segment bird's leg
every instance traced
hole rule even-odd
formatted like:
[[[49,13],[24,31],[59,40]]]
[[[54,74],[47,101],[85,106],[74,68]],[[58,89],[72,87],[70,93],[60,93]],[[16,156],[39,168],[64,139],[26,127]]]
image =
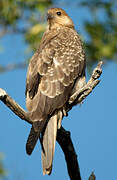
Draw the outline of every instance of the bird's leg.
[[[64,105],[62,109],[63,115],[64,116],[66,116],[67,118],[68,114],[66,110],[66,105]]]
[[[58,126],[57,124],[58,127],[56,128],[60,129],[61,128],[61,124],[63,116],[63,113],[61,109],[59,110],[58,110],[57,114],[57,118]]]

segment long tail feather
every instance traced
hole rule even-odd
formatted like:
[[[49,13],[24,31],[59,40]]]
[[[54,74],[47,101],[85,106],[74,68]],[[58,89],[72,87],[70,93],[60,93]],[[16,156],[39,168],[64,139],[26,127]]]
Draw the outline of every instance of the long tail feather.
[[[54,153],[55,149],[56,138],[57,130],[57,114],[54,115],[50,118],[44,133],[43,138],[43,143],[44,151],[42,151],[42,162],[43,172],[44,176],[46,174],[50,175],[52,170],[52,166]]]
[[[32,129],[31,127],[30,133],[27,140],[26,147],[26,151],[28,155],[31,155],[34,148],[37,142],[39,136],[39,132],[35,132],[33,127],[32,125]]]
[[[31,129],[27,140],[26,147],[26,151],[28,155],[31,155],[34,149],[37,142],[38,138],[40,138],[40,134],[43,130],[46,122],[45,120],[41,121],[38,121],[34,122]],[[41,141],[40,142],[43,150],[43,147]]]

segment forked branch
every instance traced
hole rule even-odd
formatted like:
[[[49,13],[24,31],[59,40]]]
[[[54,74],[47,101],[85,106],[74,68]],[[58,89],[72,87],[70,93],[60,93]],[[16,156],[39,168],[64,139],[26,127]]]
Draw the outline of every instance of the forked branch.
[[[76,155],[70,135],[62,126],[61,129],[58,130],[57,139],[58,142],[62,149],[64,153],[67,165],[69,175],[71,180],[81,180],[81,179],[78,162],[77,159],[77,155]],[[100,82],[99,77],[101,76],[102,70],[101,68],[103,63],[100,61],[97,66],[94,70],[89,80],[84,87],[77,91],[70,97],[68,105],[66,111],[67,109],[67,112],[71,110],[73,106],[74,106],[82,102],[92,91],[99,83]],[[29,123],[32,124],[32,122],[29,118],[28,113],[15,102],[4,90],[0,88],[0,100],[9,108],[19,117]],[[93,176],[92,175],[88,178],[90,179],[93,177],[93,180],[95,180],[95,176]]]

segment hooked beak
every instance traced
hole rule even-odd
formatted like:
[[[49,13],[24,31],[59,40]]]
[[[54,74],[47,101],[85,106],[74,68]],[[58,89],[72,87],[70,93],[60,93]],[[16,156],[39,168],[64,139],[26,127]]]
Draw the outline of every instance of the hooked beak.
[[[47,20],[53,19],[54,17],[51,13],[47,13]]]

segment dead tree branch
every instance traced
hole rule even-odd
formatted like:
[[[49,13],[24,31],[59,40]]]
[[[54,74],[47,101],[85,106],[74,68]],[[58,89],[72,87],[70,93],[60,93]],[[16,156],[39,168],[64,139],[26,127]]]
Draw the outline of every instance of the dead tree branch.
[[[27,64],[28,64],[27,61],[22,63],[16,64],[9,64],[6,66],[4,66],[0,65],[0,73],[11,71],[11,70],[22,69],[26,68]]]
[[[78,162],[77,157],[72,141],[70,136],[70,132],[65,130],[62,126],[59,130],[58,128],[57,135],[57,142],[58,142],[60,146],[63,151],[67,165],[68,173],[71,180],[81,180],[80,171],[79,165]]]
[[[73,145],[70,135],[71,134],[62,127],[58,130],[57,135],[57,140],[62,149],[64,153],[67,165],[69,175],[71,180],[81,180],[80,172],[76,154]],[[101,75],[102,71],[101,67],[102,65],[102,61],[100,61],[97,66],[94,70],[89,80],[84,87],[77,91],[70,97],[69,102],[67,108],[66,107],[67,112],[71,110],[73,106],[74,106],[82,102],[92,91],[99,83],[101,81],[98,79]],[[9,108],[19,117],[29,123],[32,124],[32,122],[29,118],[28,113],[17,104],[4,90],[0,88],[0,100]],[[91,176],[88,178],[92,178],[92,173]]]

